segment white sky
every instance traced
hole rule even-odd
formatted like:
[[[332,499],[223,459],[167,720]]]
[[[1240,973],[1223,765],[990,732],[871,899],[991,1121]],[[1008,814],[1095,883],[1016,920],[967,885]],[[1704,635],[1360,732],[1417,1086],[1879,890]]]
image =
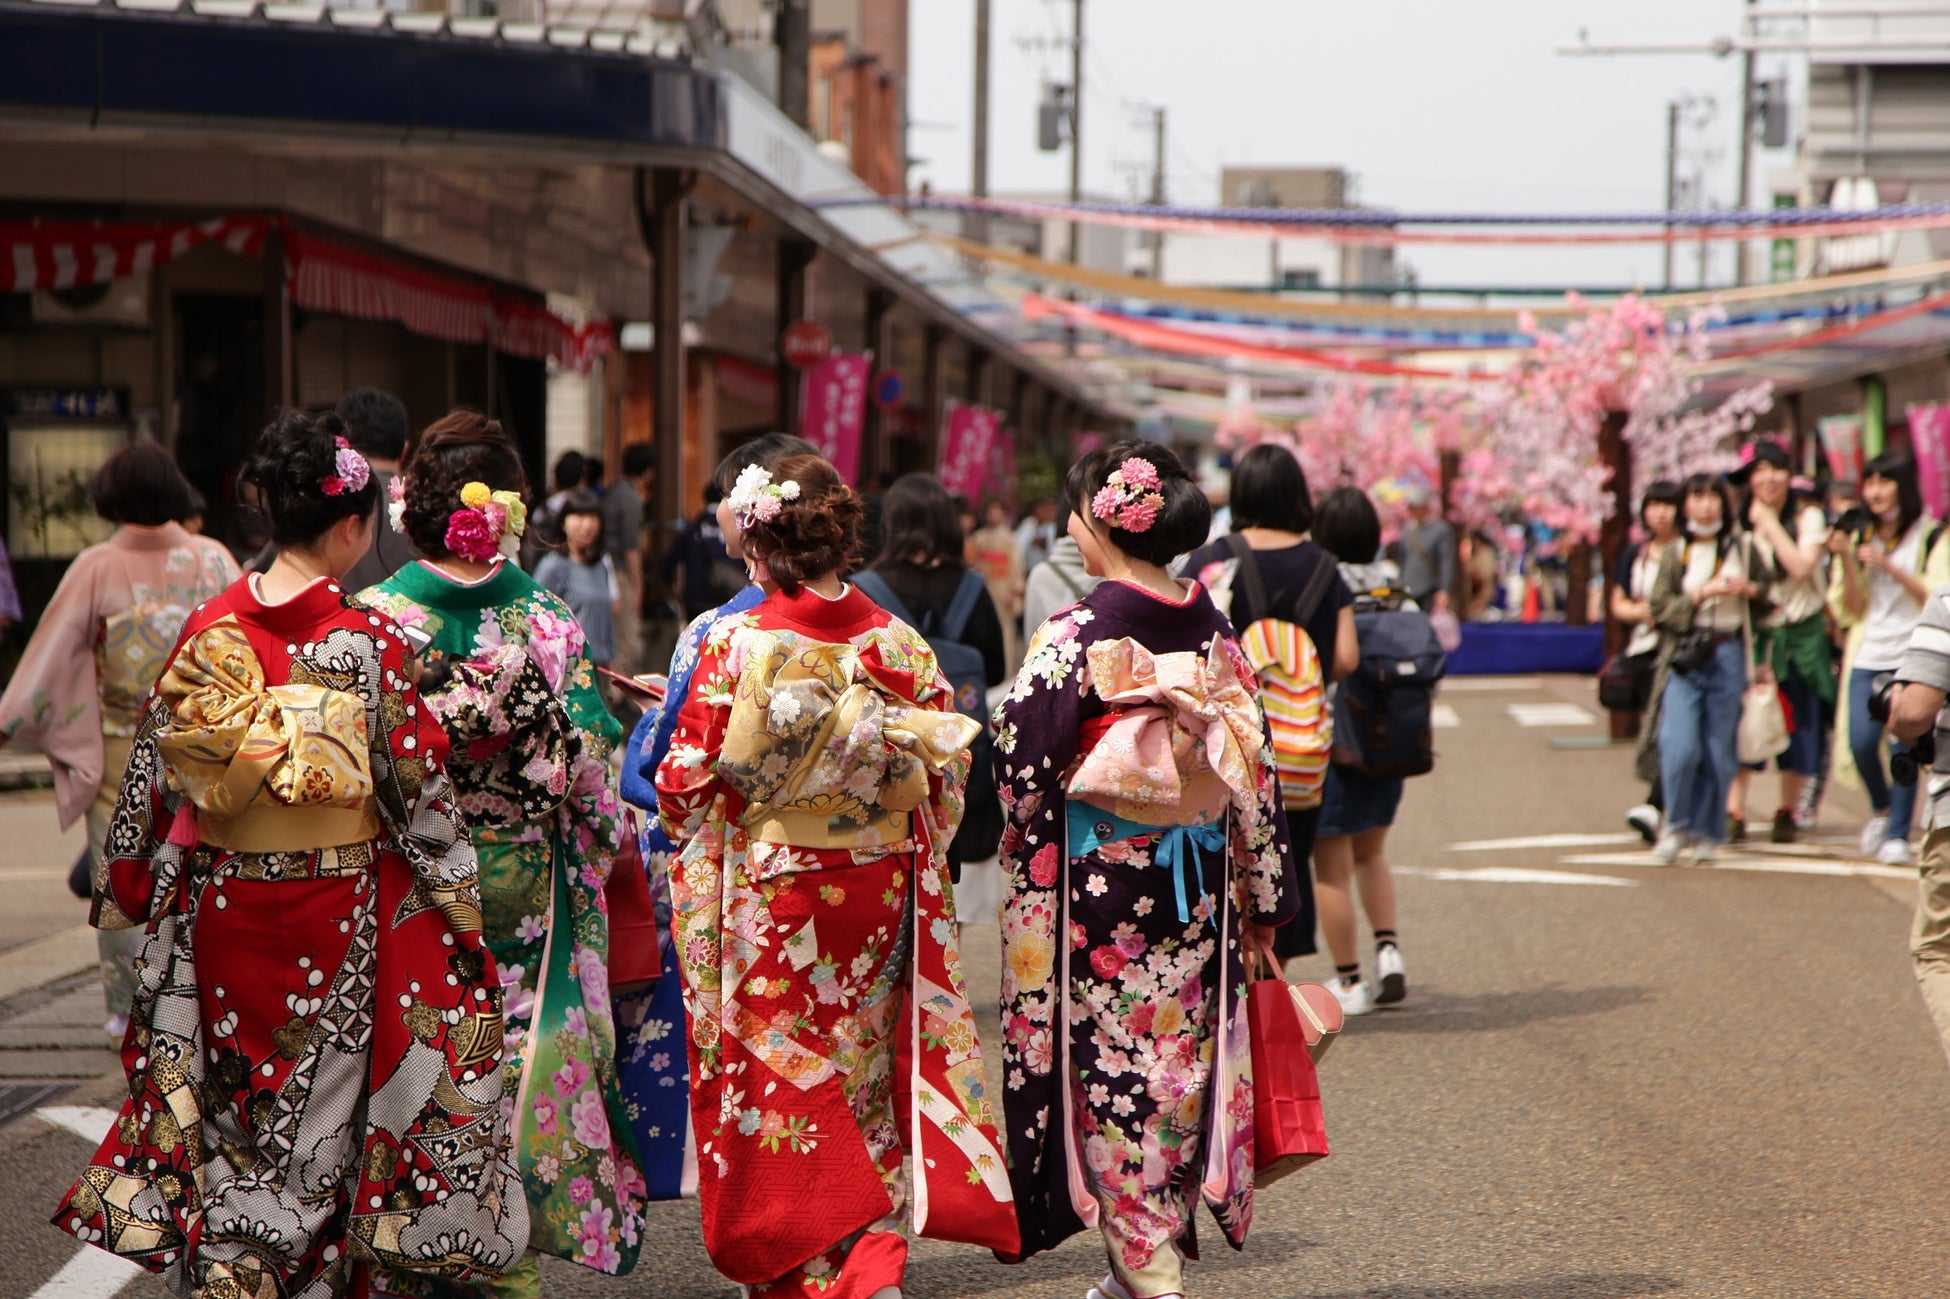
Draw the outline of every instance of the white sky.
[[[1715,206],[1732,205],[1740,60],[1701,56],[1563,57],[1553,51],[1587,28],[1592,41],[1707,40],[1736,31],[1740,0],[1087,0],[1084,125],[1084,185],[1091,194],[1128,198],[1135,174],[1118,167],[1151,157],[1147,103],[1169,109],[1168,197],[1179,204],[1215,202],[1222,163],[1344,165],[1357,175],[1360,202],[1403,209],[1481,211],[1657,210],[1664,206],[1666,103],[1688,93],[1714,97],[1718,110],[1703,131],[1682,132],[1682,175],[1708,153],[1707,193]],[[1068,80],[1071,0],[993,0],[991,192],[1058,191],[1067,186],[1068,154],[1036,150],[1036,109],[1043,77]],[[911,150],[924,161],[912,174],[944,193],[966,193],[971,162],[973,0],[915,0],[911,10]],[[1405,251],[1425,285],[1657,285],[1663,272],[1656,244],[1600,249],[1503,250],[1422,246]],[[1781,55],[1766,55],[1757,75],[1789,74],[1793,134],[1801,131],[1805,73]],[[1753,194],[1760,205],[1789,156],[1757,150]],[[1694,250],[1680,252],[1677,282],[1689,287],[1697,275]],[[1714,282],[1730,279],[1730,252],[1719,253]]]

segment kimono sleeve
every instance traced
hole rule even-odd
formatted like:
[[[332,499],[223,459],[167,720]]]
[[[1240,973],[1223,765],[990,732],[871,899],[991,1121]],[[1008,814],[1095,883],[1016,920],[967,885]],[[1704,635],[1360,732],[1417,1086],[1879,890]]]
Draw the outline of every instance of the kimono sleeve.
[[[1253,816],[1237,815],[1230,841],[1235,877],[1244,882],[1244,913],[1257,925],[1283,926],[1303,911],[1302,879],[1292,851],[1273,746],[1262,708],[1259,704],[1262,731],[1266,735],[1254,770],[1257,798]]]
[[[170,721],[169,705],[156,689],[152,689],[135,737],[93,883],[89,922],[98,929],[123,929],[143,926],[151,916],[159,879],[166,883],[177,877],[190,844],[180,843],[172,832],[187,798],[170,789],[162,770],[155,734]]]
[[[95,563],[80,560],[69,568],[42,616],[0,701],[0,738],[20,739],[47,755],[56,773],[60,825],[65,829],[83,814],[104,776],[103,724],[94,656],[97,633]]]
[[[1083,605],[1049,618],[1036,633],[1015,682],[996,714],[995,775],[1005,819],[999,852],[1016,888],[1023,887],[1023,866],[1047,845],[1061,849],[1064,811],[1063,780],[1080,752],[1083,657],[1082,623],[1094,615]],[[1054,861],[1036,874],[1054,876]]]
[[[657,812],[666,836],[672,843],[681,843],[696,835],[722,786],[718,768],[734,692],[728,661],[730,654],[730,628],[722,623],[707,636],[685,696],[679,708],[668,749],[656,771]]]

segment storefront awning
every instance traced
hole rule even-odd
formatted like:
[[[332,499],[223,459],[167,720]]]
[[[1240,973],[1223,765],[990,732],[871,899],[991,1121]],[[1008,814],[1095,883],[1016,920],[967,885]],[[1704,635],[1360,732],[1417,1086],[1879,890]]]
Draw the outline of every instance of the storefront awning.
[[[258,256],[269,224],[264,217],[220,217],[198,222],[0,222],[0,292],[26,293],[100,285],[147,272],[205,243],[217,243],[240,255]]]

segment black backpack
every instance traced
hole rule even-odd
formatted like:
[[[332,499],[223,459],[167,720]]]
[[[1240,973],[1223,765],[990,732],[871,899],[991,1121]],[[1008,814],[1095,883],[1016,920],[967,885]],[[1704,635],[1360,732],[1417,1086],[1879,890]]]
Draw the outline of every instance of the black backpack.
[[[1375,778],[1403,778],[1432,772],[1435,761],[1432,718],[1434,687],[1446,672],[1446,657],[1427,615],[1392,593],[1383,598],[1359,597],[1354,608],[1360,659],[1355,671],[1337,685],[1333,762]]]
[[[871,571],[853,575],[850,581],[885,611],[911,626],[925,638],[953,692],[956,709],[983,725],[971,746],[971,770],[966,790],[964,818],[949,851],[952,862],[982,861],[998,852],[1003,823],[992,765],[985,664],[981,652],[961,639],[986,584],[979,572],[967,570],[946,613],[937,623],[932,611],[925,619],[916,619],[881,576]]]

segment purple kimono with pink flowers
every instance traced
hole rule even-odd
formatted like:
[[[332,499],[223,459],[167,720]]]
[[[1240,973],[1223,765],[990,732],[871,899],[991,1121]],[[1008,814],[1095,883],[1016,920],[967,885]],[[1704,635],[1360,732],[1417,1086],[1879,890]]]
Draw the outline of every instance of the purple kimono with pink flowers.
[[[1005,808],[1002,1014],[1007,1135],[1025,1256],[1049,1248],[1090,1225],[1103,1231],[1114,1274],[1139,1299],[1181,1293],[1180,1262],[1197,1253],[1192,1211],[1196,1196],[1210,1205],[1229,1243],[1239,1248],[1251,1224],[1254,1117],[1240,926],[1285,924],[1301,905],[1257,684],[1223,617],[1195,582],[1177,604],[1123,581],[1108,581],[1043,625],[997,718],[997,782]]]

